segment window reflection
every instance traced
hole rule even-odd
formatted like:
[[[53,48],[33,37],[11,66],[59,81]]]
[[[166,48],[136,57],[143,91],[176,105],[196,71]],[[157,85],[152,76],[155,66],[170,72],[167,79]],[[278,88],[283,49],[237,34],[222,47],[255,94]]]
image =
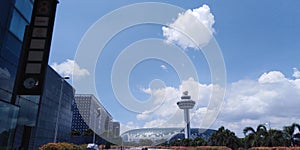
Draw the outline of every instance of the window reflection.
[[[0,128],[0,149],[11,149],[13,139],[13,135],[16,125],[18,114],[19,108],[13,105],[3,102],[0,101],[0,123],[1,121]]]
[[[24,16],[29,23],[31,17],[33,5],[31,1],[32,0],[16,0],[15,5],[15,6]]]
[[[13,14],[10,26],[10,31],[15,34],[18,38],[19,40],[23,40],[23,38],[25,30],[25,26],[28,24],[20,14],[15,10],[14,9]]]

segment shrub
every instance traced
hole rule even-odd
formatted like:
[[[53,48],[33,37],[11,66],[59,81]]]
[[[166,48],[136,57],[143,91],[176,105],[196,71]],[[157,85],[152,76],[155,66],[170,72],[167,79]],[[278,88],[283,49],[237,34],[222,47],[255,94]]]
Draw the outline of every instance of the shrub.
[[[39,150],[82,150],[83,148],[79,146],[72,144],[68,143],[64,143],[64,142],[62,143],[49,143],[44,145],[39,148]]]

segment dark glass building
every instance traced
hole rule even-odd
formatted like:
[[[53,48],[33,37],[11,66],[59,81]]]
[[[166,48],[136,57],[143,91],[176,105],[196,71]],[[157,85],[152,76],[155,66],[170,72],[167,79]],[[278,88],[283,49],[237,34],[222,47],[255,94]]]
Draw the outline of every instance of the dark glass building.
[[[37,117],[36,124],[32,129],[31,135],[29,143],[29,149],[36,149],[40,146],[47,143],[54,142],[56,136],[56,142],[69,142],[71,137],[72,113],[73,115],[72,107],[72,103],[75,101],[74,96],[75,91],[71,85],[67,82],[56,72],[52,68],[48,66],[46,76],[45,86],[42,97],[41,96],[40,103],[39,112]]]
[[[0,3],[0,123],[0,149],[11,149],[14,142],[22,144],[22,140],[14,140],[14,136],[19,134],[25,130],[24,126],[34,126],[38,108],[39,98],[33,97],[19,97],[15,104],[12,100],[12,96],[17,69],[19,57],[21,50],[22,45],[22,41],[25,29],[25,25],[29,23],[33,6],[33,0],[1,0]],[[20,128],[15,133],[17,124],[24,128]]]
[[[6,150],[15,149],[26,149],[35,150],[41,145],[49,142],[53,142],[55,137],[57,142],[64,141],[68,141],[70,138],[72,113],[71,105],[74,100],[74,88],[62,79],[52,68],[48,67],[47,70],[44,90],[42,96],[17,96],[16,99],[12,99],[19,58],[21,52],[22,42],[25,30],[25,26],[29,24],[33,7],[33,0],[0,0],[0,123],[0,149]]]

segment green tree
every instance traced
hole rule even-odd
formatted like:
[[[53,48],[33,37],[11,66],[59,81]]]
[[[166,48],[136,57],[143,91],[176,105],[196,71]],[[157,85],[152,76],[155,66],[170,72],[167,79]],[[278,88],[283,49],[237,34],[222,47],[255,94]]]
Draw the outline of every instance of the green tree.
[[[265,126],[261,124],[259,126],[258,124],[256,131],[251,127],[248,127],[244,128],[243,132],[245,136],[245,146],[246,148],[253,147],[264,146],[264,139],[267,134],[267,130]]]
[[[71,130],[71,135],[74,136],[80,136],[82,134],[77,130]]]
[[[215,132],[211,135],[208,141],[208,144],[212,146],[225,146],[229,147],[233,149],[239,149],[237,148],[241,145],[240,144],[238,137],[234,134],[236,133],[233,132],[228,129],[226,129],[222,126]]]
[[[179,138],[176,140],[174,140],[170,142],[170,146],[182,146],[182,141],[184,140]]]
[[[93,130],[89,128],[87,129],[83,132],[84,137],[85,136],[92,136],[94,132],[93,131]]]
[[[269,129],[267,133],[264,140],[263,146],[273,147],[278,146],[287,146],[288,141],[286,139],[284,136],[284,132],[280,130],[273,129]]]
[[[293,125],[288,126],[284,126],[283,129],[284,132],[287,139],[290,144],[288,145],[293,146],[295,146],[297,143],[295,139],[298,137],[300,137],[300,133],[298,132],[299,133],[295,133],[295,129],[299,129],[297,130],[300,131],[300,125],[296,123],[291,124]]]
[[[204,138],[200,137],[196,137],[191,143],[191,146],[206,146],[207,144],[206,140]]]
[[[192,140],[193,139],[183,139],[182,142],[182,144],[180,145],[185,146],[191,146]]]

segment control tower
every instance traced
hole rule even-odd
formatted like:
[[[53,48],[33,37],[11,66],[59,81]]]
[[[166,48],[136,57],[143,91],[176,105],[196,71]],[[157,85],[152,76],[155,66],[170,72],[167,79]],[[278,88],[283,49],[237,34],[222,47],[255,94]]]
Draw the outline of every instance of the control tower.
[[[181,100],[177,102],[177,104],[179,108],[184,110],[184,120],[186,125],[185,126],[185,138],[188,139],[190,138],[190,124],[189,109],[192,109],[194,107],[195,103],[195,101],[191,100],[191,96],[188,95],[188,91],[185,91],[181,97]]]

